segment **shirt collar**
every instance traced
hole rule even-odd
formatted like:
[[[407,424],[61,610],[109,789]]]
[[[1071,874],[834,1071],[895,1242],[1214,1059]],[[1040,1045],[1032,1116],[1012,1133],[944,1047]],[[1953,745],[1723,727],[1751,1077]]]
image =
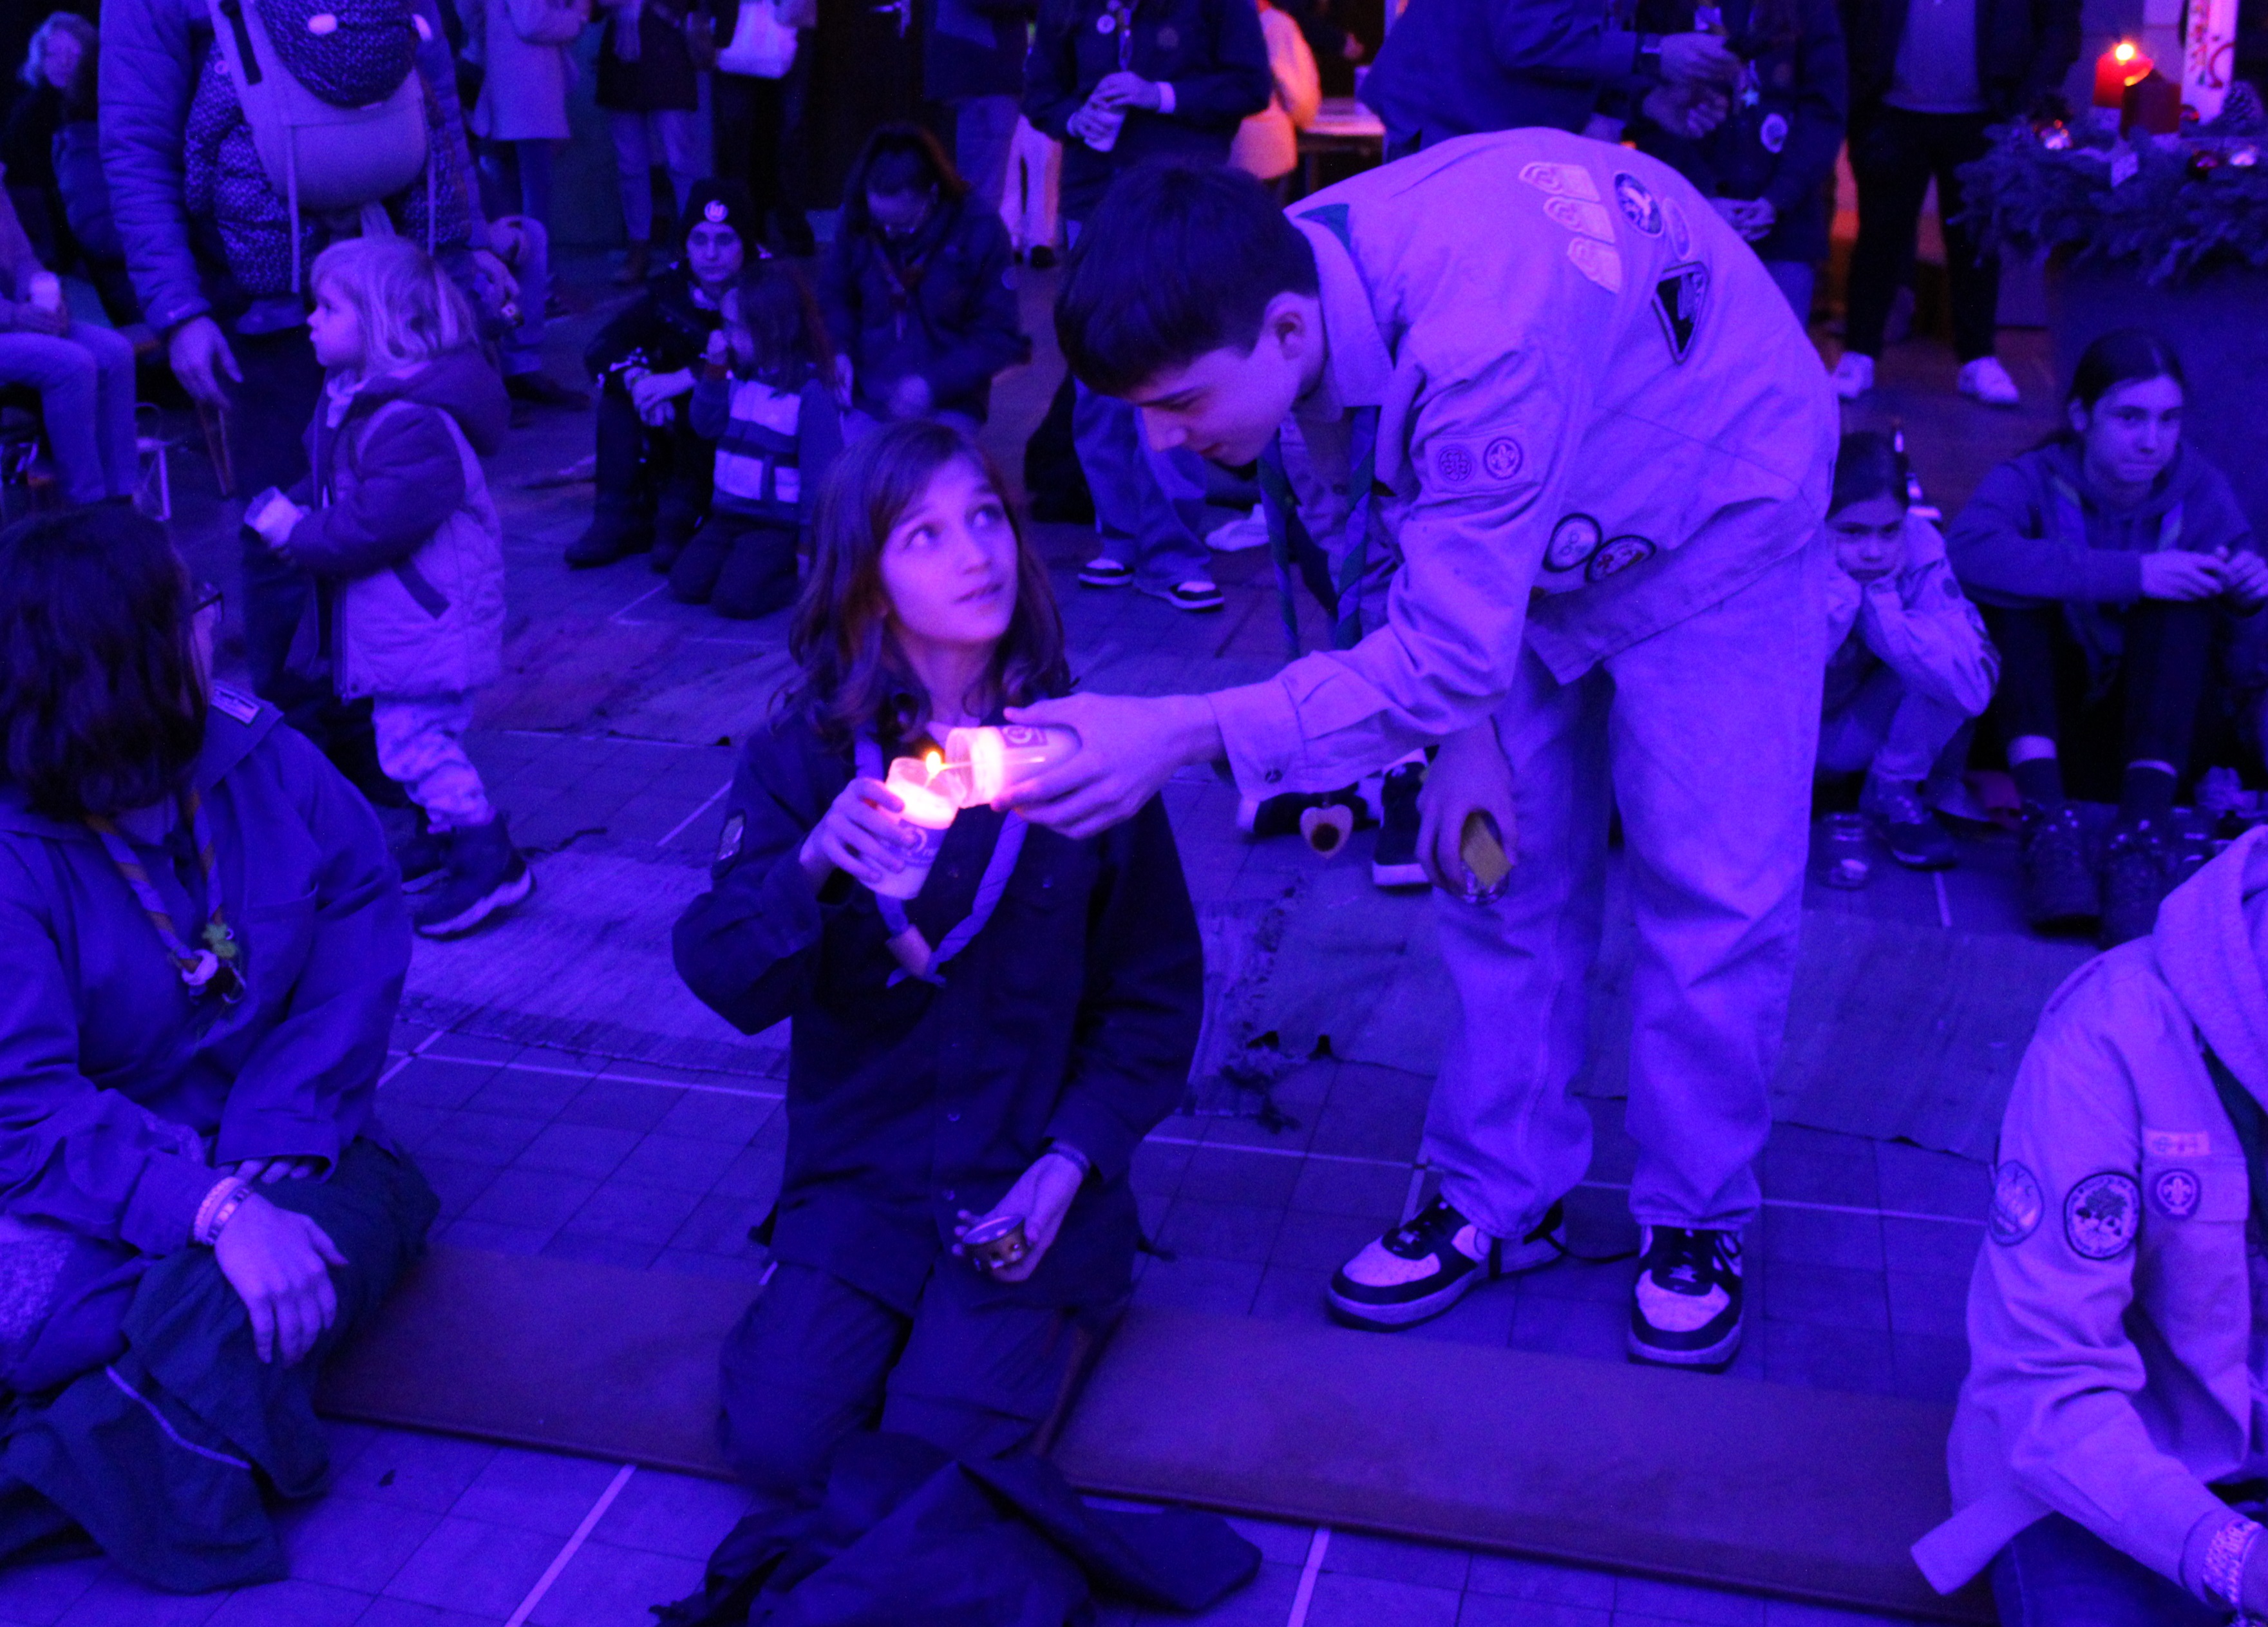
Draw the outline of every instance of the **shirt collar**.
[[[1319,389],[1300,405],[1299,416],[1329,416],[1350,409],[1382,406],[1387,399],[1393,367],[1392,358],[1379,328],[1367,291],[1345,242],[1328,223],[1297,216],[1292,222],[1304,232],[1314,254],[1328,351],[1326,374]]]

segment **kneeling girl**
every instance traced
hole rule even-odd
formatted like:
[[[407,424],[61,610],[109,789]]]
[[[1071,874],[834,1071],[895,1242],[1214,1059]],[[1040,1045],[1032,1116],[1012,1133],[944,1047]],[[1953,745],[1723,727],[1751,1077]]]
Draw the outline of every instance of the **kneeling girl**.
[[[1139,1224],[1128,1171],[1135,1146],[1178,1103],[1199,1032],[1204,971],[1194,913],[1162,804],[1097,838],[1074,840],[979,806],[960,812],[918,894],[902,904],[879,897],[912,845],[883,775],[887,762],[1068,687],[1061,628],[1043,567],[1020,536],[984,454],[954,428],[913,421],[886,427],[846,452],[820,504],[815,567],[790,635],[800,673],[774,720],[748,744],[732,791],[712,883],[676,926],[675,964],[696,994],[746,1033],[792,1018],[784,1177],[772,1234],[773,1271],[723,1353],[726,1447],[744,1476],[777,1496],[806,1491],[843,1435],[879,1424],[965,1456],[1001,1455],[1027,1445],[1056,1404],[1081,1331],[1101,1328],[1129,1292]],[[1022,1216],[1030,1252],[1015,1264],[984,1273],[958,1245],[975,1221]]]

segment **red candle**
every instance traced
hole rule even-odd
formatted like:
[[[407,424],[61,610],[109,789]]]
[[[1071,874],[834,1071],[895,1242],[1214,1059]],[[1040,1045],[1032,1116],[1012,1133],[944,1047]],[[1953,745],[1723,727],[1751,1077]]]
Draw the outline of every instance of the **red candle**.
[[[2153,135],[2176,134],[2179,131],[2181,107],[2180,88],[2169,80],[2154,71],[2126,88],[2123,107],[2122,128],[2138,127]]]
[[[2154,63],[2132,42],[2120,40],[2098,57],[2095,76],[2094,105],[2099,107],[2122,108],[2127,87],[2139,82],[2151,71]]]

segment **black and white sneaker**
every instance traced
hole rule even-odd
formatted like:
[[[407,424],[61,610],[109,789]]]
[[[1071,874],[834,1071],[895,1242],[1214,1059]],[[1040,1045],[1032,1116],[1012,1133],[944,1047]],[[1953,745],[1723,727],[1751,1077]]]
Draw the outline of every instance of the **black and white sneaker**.
[[[1743,1311],[1741,1240],[1735,1232],[1646,1226],[1634,1292],[1628,1347],[1631,1361],[1720,1372],[1732,1362],[1741,1344]]]
[[[1427,765],[1419,760],[1395,766],[1385,775],[1381,791],[1382,818],[1371,863],[1373,884],[1385,888],[1425,887],[1428,879],[1418,859],[1418,844],[1421,821],[1418,799]]]
[[[1187,611],[1198,612],[1218,611],[1225,606],[1225,598],[1218,585],[1208,578],[1190,578],[1174,585],[1165,596],[1170,603]]]
[[[1480,1231],[1446,1199],[1438,1198],[1406,1224],[1370,1244],[1334,1274],[1325,1297],[1334,1319],[1352,1327],[1393,1331],[1443,1314],[1480,1283],[1552,1263],[1565,1253],[1562,1206],[1555,1202],[1535,1227],[1517,1241],[1493,1238]]]
[[[1134,580],[1131,566],[1106,556],[1098,556],[1081,568],[1078,574],[1078,579],[1082,585],[1099,588],[1118,588],[1130,585]]]

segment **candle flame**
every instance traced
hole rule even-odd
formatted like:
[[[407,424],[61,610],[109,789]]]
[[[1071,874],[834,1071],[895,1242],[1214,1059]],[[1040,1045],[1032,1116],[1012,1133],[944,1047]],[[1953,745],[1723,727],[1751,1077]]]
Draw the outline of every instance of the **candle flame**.
[[[932,749],[925,755],[924,761],[925,768],[933,776],[943,764],[943,756],[941,751]]]
[[[2121,63],[2132,62],[2137,54],[2137,48],[2130,42],[2121,41],[2114,48],[2113,55]]]

